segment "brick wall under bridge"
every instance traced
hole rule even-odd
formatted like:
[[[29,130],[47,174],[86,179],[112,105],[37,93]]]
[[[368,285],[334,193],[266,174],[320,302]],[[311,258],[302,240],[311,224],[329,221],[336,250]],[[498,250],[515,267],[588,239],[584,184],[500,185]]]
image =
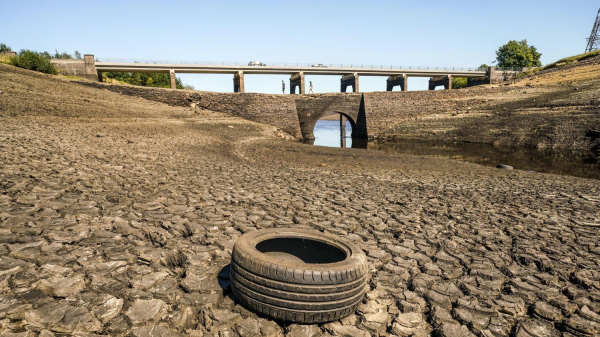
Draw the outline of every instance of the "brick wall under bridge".
[[[459,90],[416,91],[408,92],[335,93],[331,94],[281,95],[250,93],[216,93],[127,86],[94,82],[77,82],[83,85],[106,89],[126,95],[135,96],[176,106],[193,107],[228,113],[256,122],[272,125],[292,135],[309,139],[313,138],[312,129],[320,118],[331,113],[340,113],[348,118],[353,127],[353,137],[381,137],[388,130],[408,119],[412,119],[424,116],[450,114],[489,104],[491,94],[513,90],[505,87],[491,88],[477,87]]]

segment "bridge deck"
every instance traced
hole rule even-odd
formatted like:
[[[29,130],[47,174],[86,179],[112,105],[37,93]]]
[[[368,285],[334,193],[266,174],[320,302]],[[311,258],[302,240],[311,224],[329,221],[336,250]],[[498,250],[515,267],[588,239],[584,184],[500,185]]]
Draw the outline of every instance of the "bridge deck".
[[[243,66],[221,65],[177,64],[122,63],[110,62],[98,62],[95,64],[97,71],[110,72],[166,72],[173,71],[177,73],[197,73],[220,74],[234,74],[241,71],[245,74],[291,74],[302,72],[306,75],[343,75],[356,73],[360,76],[392,76],[405,74],[412,77],[431,77],[449,75],[456,77],[461,77],[470,78],[486,76],[486,71],[481,70],[443,69],[393,69],[334,67],[281,66]]]

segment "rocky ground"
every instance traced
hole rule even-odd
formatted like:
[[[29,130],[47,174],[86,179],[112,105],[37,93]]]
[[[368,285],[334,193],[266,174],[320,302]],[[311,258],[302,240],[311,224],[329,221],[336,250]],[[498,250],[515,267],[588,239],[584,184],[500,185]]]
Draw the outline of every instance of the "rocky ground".
[[[514,171],[504,171],[446,159],[397,156],[371,151],[312,147],[287,140],[274,128],[217,113],[175,107],[74,84],[64,80],[0,65],[0,336],[124,335],[141,336],[452,336],[591,336],[600,334],[600,183],[596,180]],[[242,308],[230,294],[227,269],[234,240],[246,231],[274,227],[308,227],[340,235],[359,244],[369,256],[371,267],[370,291],[356,314],[337,322],[320,325],[289,325],[266,319]]]

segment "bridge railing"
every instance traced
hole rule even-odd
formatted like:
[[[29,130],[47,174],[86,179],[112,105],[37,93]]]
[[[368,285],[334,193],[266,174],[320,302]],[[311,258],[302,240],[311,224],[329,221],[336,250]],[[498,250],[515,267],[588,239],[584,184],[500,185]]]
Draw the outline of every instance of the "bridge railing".
[[[261,64],[265,66],[282,67],[303,67],[326,68],[338,68],[361,69],[381,69],[404,70],[426,70],[449,71],[485,71],[485,68],[453,67],[410,66],[396,65],[372,65],[356,63],[357,64],[323,64],[300,62],[262,62]],[[240,61],[200,61],[178,60],[158,60],[136,59],[99,58],[95,60],[98,63],[129,63],[152,64],[187,65],[200,65],[223,66],[249,66],[250,62]]]
[[[496,67],[495,70],[498,71],[510,71],[519,72],[523,71],[523,68],[519,67]]]

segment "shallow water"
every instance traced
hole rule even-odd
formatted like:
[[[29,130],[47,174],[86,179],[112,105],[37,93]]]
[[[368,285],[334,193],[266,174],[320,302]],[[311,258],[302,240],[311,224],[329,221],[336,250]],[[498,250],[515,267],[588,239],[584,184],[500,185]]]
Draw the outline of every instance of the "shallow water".
[[[340,129],[340,121],[322,120],[318,120],[314,128],[313,133],[315,137],[314,145],[318,146],[335,147],[343,147],[352,148],[352,139],[351,137],[352,131],[350,122],[346,121],[345,127],[346,131],[346,137],[341,138]],[[344,140],[346,146],[341,146],[344,144]]]
[[[427,156],[444,157],[494,167],[499,164],[510,165],[515,169],[589,178],[600,179],[600,154],[589,151],[542,151],[530,149],[519,149],[497,148],[490,145],[462,143],[448,144],[416,142],[412,141],[392,142],[368,142],[350,138],[351,130],[349,122],[346,123],[346,130],[345,147],[365,148],[369,150],[378,150],[393,154],[406,154]],[[313,145],[333,147],[341,147],[343,142],[340,136],[339,121],[333,121],[319,120],[314,128],[315,141]]]

